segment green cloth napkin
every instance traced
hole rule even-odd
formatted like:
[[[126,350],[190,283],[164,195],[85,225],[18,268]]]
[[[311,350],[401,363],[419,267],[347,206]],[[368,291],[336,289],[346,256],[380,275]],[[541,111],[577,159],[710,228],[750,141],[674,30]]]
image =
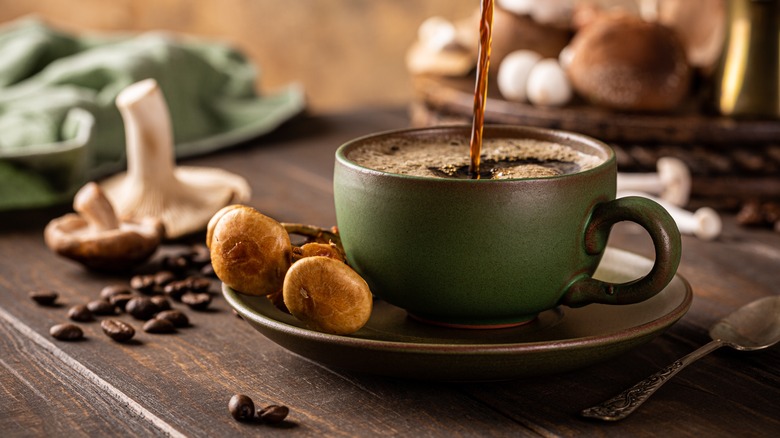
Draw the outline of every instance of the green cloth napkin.
[[[306,103],[300,86],[292,85],[274,94],[259,96],[256,91],[257,70],[238,51],[224,44],[156,32],[130,36],[78,36],[62,32],[34,19],[25,19],[0,27],[0,210],[40,207],[69,201],[77,189],[87,181],[124,168],[125,146],[123,122],[114,101],[118,93],[129,84],[152,77],[159,83],[171,113],[177,157],[192,156],[235,144],[267,132],[301,111]]]

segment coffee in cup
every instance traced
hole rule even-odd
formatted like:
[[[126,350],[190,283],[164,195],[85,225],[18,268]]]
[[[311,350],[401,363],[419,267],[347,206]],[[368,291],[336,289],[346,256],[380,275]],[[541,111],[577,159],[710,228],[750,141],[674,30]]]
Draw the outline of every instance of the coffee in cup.
[[[338,228],[349,264],[367,281],[374,295],[404,309],[419,320],[455,327],[506,327],[530,321],[539,313],[560,305],[580,306],[592,303],[626,304],[646,300],[661,291],[675,275],[681,252],[680,234],[673,220],[665,210],[651,200],[636,197],[615,199],[617,170],[614,152],[605,144],[587,136],[555,130],[514,126],[484,126],[481,178],[469,177],[467,170],[470,126],[448,126],[384,132],[356,139],[341,146],[337,152],[334,176],[334,195]],[[612,284],[592,278],[604,251],[612,224],[626,220],[636,222],[649,232],[657,255],[653,268],[646,276],[626,284]]]

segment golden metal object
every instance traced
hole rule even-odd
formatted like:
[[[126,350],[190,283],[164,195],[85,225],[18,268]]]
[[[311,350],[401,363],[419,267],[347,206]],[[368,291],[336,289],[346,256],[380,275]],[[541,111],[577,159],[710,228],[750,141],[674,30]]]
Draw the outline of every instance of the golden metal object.
[[[728,0],[727,33],[719,66],[715,73],[714,104],[721,114],[731,116],[780,117],[780,33],[778,27],[780,20],[780,0]]]

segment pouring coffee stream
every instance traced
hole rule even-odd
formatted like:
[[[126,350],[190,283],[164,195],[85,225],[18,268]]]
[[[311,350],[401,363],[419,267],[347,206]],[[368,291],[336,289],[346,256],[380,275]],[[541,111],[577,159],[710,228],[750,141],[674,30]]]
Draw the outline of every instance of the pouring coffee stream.
[[[770,347],[780,341],[780,296],[771,296],[754,301],[738,309],[712,326],[709,332],[712,341],[694,351],[614,397],[596,406],[584,410],[580,413],[585,417],[611,421],[616,421],[627,417],[638,408],[659,388],[685,367],[709,353],[723,346],[727,346],[739,351],[753,351]]]
[[[473,118],[470,142],[470,160],[469,173],[471,178],[478,179],[482,176],[480,170],[480,160],[484,122],[484,116],[487,98],[488,76],[492,37],[494,0],[483,0],[481,10],[479,51],[478,58],[474,99]]]

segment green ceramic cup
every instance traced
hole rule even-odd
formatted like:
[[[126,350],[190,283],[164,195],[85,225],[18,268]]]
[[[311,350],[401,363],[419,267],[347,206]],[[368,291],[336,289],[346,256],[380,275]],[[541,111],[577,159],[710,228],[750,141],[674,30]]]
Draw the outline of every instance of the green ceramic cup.
[[[349,263],[368,283],[374,295],[408,311],[411,317],[452,327],[506,327],[532,320],[538,313],[562,305],[576,307],[592,303],[627,304],[643,301],[660,292],[674,278],[681,254],[680,234],[672,217],[660,206],[649,199],[634,197],[615,199],[617,170],[614,153],[607,145],[590,137],[561,131],[516,126],[485,126],[484,138],[527,138],[559,143],[603,159],[602,163],[588,170],[549,178],[501,180],[479,180],[405,176],[365,168],[349,160],[349,152],[365,143],[390,137],[409,139],[459,135],[469,138],[470,126],[452,126],[391,131],[362,137],[342,145],[335,154],[334,195],[338,228]],[[611,284],[592,278],[606,246],[611,227],[619,221],[632,221],[644,227],[652,238],[656,254],[654,266],[646,276],[627,283]]]

